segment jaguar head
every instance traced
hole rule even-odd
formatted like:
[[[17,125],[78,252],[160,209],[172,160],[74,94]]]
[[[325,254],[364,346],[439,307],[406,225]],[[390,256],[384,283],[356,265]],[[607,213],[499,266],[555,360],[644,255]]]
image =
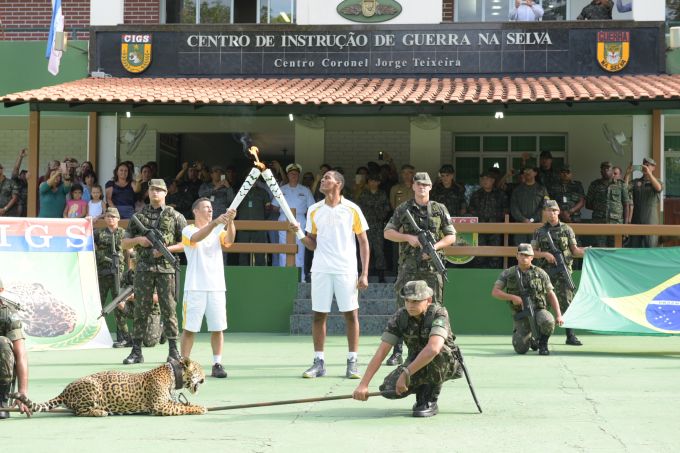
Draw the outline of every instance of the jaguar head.
[[[205,382],[205,375],[200,364],[188,358],[182,358],[181,361],[183,368],[182,377],[183,375],[184,387],[187,389],[193,394],[197,393],[199,386]]]

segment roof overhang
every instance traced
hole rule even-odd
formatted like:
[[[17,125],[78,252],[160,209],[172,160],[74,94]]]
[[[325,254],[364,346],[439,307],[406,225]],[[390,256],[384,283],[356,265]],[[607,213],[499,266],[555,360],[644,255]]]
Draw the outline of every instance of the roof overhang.
[[[626,75],[621,76],[465,78],[141,78],[87,78],[52,86],[5,95],[0,99],[6,107],[28,103],[33,111],[130,112],[141,114],[273,115],[289,114],[346,115],[482,115],[503,109],[514,114],[591,114],[608,112],[622,114],[639,113],[656,109],[680,109],[680,75]]]

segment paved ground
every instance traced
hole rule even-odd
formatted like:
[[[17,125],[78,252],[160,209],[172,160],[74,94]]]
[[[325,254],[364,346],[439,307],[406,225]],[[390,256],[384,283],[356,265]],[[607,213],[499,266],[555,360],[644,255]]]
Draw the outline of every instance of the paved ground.
[[[585,346],[577,349],[560,344],[563,338],[554,338],[551,357],[517,356],[510,350],[509,337],[467,336],[459,339],[485,413],[478,415],[464,380],[446,383],[439,403],[440,415],[430,419],[414,419],[409,416],[414,397],[397,402],[375,397],[364,403],[351,400],[335,401],[209,413],[203,416],[177,417],[125,416],[77,419],[68,415],[38,414],[28,421],[14,414],[10,420],[0,421],[0,451],[73,452],[87,448],[97,452],[169,451],[322,452],[476,451],[531,452],[581,451],[594,452],[652,452],[677,451],[680,410],[678,387],[680,380],[680,337],[582,336]],[[344,379],[345,345],[343,337],[331,337],[327,349],[329,376],[310,381],[299,377],[311,361],[311,338],[280,335],[226,334],[225,364],[230,376],[225,380],[210,379],[193,401],[212,406],[333,395],[351,394],[356,382]],[[130,367],[118,365],[128,351],[110,350],[35,353],[30,355],[30,397],[37,401],[55,396],[71,380],[96,371],[112,369],[145,370],[165,360],[166,348],[160,346],[145,352],[147,363]],[[194,354],[209,374],[210,357],[208,337],[202,334]],[[360,360],[365,364],[379,341],[375,336],[362,339]],[[388,370],[383,368],[378,376],[384,376]]]

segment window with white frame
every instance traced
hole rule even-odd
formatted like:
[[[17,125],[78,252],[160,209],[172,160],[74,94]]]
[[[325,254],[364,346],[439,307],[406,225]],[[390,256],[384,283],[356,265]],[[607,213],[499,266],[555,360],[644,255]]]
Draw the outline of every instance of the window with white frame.
[[[558,170],[566,163],[567,153],[567,134],[561,134],[464,134],[453,134],[453,163],[456,170],[456,180],[466,184],[476,184],[482,172],[491,168],[496,168],[504,175],[509,168],[515,169],[515,174],[524,166],[537,166],[539,153],[543,151],[550,151],[553,156],[553,167]]]
[[[460,22],[504,22],[509,20],[511,11],[515,5],[519,5],[527,2],[524,0],[457,0],[455,10],[455,21]],[[568,6],[569,0],[536,0],[533,2],[542,7],[544,12],[542,20],[565,20],[567,17]]]
[[[282,24],[295,22],[295,0],[162,0],[163,23],[172,23],[211,24],[220,23],[249,23]]]

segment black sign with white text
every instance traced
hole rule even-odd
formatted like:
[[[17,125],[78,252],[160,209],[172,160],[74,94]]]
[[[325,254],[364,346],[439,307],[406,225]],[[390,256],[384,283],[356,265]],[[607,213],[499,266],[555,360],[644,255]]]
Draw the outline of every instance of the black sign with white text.
[[[598,62],[598,33],[606,31],[629,37],[629,58],[619,74],[664,73],[664,34],[660,23],[606,21],[602,22],[556,22],[488,24],[447,24],[432,26],[225,26],[147,26],[93,27],[90,71],[103,71],[114,76],[140,76],[128,72],[121,63],[121,35],[152,35],[153,43],[151,63],[141,76],[159,77],[356,76],[400,77],[413,76],[591,75],[608,74]]]

